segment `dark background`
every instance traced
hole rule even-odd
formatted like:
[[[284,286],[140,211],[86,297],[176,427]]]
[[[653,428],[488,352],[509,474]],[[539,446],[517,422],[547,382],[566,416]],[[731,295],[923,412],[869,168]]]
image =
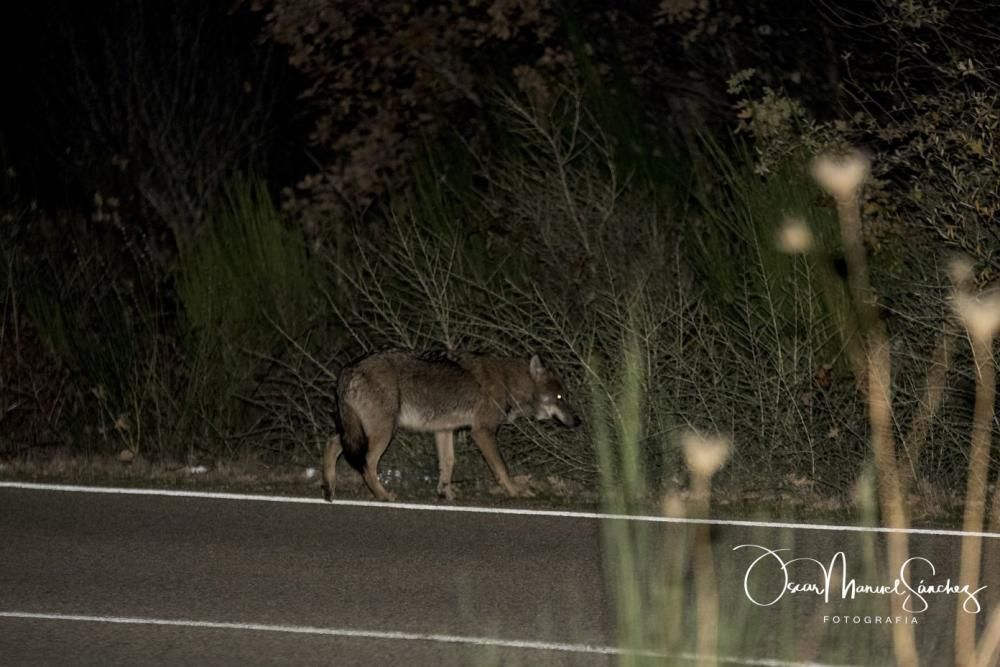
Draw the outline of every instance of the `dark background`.
[[[973,377],[968,348],[951,317],[946,260],[956,252],[971,259],[975,286],[989,286],[998,268],[997,22],[989,3],[801,2],[443,2],[287,0],[233,2],[8,2],[0,16],[0,195],[3,296],[0,302],[0,454],[11,460],[128,454],[149,461],[314,461],[330,427],[333,383],[340,364],[382,347],[472,349],[523,356],[536,351],[565,375],[590,423],[608,424],[575,436],[527,428],[506,438],[514,466],[536,476],[586,480],[597,474],[599,441],[630,437],[619,408],[634,372],[638,380],[638,452],[654,488],[682,484],[675,434],[689,426],[730,433],[738,445],[726,474],[735,492],[848,497],[869,462],[863,385],[848,360],[853,327],[832,202],[812,184],[807,165],[815,154],[860,146],[873,161],[864,201],[864,232],[883,319],[893,339],[896,440],[928,506],[941,506],[964,479]],[[947,351],[943,405],[917,444],[913,429],[942,339]],[[806,218],[816,241],[807,257],[791,257],[775,249],[775,234],[788,215]],[[418,468],[434,469],[425,454],[414,454]]]

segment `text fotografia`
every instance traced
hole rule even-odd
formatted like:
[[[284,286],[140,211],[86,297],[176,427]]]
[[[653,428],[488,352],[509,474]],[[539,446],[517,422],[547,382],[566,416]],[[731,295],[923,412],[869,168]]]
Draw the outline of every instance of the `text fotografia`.
[[[877,625],[918,624],[917,618],[912,616],[900,617],[869,615],[859,616],[861,615],[844,615],[826,616],[823,616],[823,623],[841,624],[848,625]]]
[[[787,594],[809,594],[823,597],[826,604],[833,599],[853,600],[862,595],[884,596],[893,595],[903,596],[902,609],[911,614],[920,614],[928,609],[927,597],[933,595],[958,595],[963,597],[962,609],[967,613],[976,614],[982,610],[977,596],[986,586],[972,590],[969,586],[952,583],[950,577],[941,582],[913,578],[913,566],[923,564],[929,567],[931,576],[936,575],[936,568],[929,559],[914,556],[902,564],[897,578],[890,583],[882,584],[860,583],[849,575],[847,559],[844,552],[837,552],[827,565],[816,559],[805,557],[785,559],[780,553],[790,549],[771,549],[759,545],[745,544],[736,546],[733,550],[746,548],[761,550],[761,554],[750,563],[744,577],[744,593],[753,604],[764,607],[774,605]],[[751,592],[751,579],[756,576],[768,575],[777,572],[781,588],[762,600],[759,592],[756,598]]]

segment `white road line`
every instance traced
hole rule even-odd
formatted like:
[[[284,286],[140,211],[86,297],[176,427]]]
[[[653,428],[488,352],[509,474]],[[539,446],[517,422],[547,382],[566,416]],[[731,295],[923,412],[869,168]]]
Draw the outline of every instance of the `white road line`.
[[[0,611],[0,618],[98,623],[149,626],[160,626],[265,632],[355,638],[434,642],[488,647],[603,655],[636,655],[663,658],[677,658],[688,661],[700,661],[703,656],[691,653],[671,655],[649,651],[633,651],[614,647],[595,645],[440,634],[305,626],[203,621],[189,620],[24,612],[20,611]],[[780,660],[718,656],[715,660],[724,664],[764,667],[840,667],[821,663],[788,662]]]
[[[616,520],[670,524],[687,524],[766,528],[794,529],[873,533],[901,533],[938,536],[1000,538],[1000,533],[920,528],[899,529],[895,528],[847,525],[759,521],[751,520],[708,520],[648,515],[635,515],[559,510],[540,510],[519,508],[485,507],[439,504],[427,504],[335,499],[331,503],[319,498],[278,496],[180,490],[90,486],[0,481],[0,488],[81,493],[173,497],[264,502],[311,504],[376,508],[386,510],[407,510],[550,517],[595,520]]]

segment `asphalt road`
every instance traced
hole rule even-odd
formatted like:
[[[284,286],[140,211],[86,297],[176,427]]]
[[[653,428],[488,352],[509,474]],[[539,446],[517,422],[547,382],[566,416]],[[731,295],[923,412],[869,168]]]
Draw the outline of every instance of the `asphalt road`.
[[[92,493],[0,487],[0,664],[154,664],[499,665],[618,664],[614,596],[603,575],[617,562],[602,556],[602,526],[614,523],[585,517],[472,513],[394,507]],[[747,569],[764,550],[739,544],[790,548],[785,557],[813,557],[827,565],[836,552],[843,551],[850,577],[866,583],[885,576],[866,572],[861,565],[867,553],[881,553],[884,535],[720,524],[711,530],[723,625],[743,629],[725,636],[717,651],[737,664],[756,664],[751,659],[812,660],[827,664],[885,664],[884,650],[861,647],[863,636],[879,647],[887,626],[863,621],[870,603],[885,613],[887,596],[871,595],[827,601],[811,592],[787,593],[768,607],[751,604],[743,587]],[[949,665],[956,595],[925,595],[929,608],[913,616],[925,664]],[[630,566],[655,603],[659,568],[691,534],[692,526],[641,524],[647,546],[643,563]],[[936,575],[924,564],[915,579],[957,581],[959,540],[950,535],[912,535],[911,553],[934,563]],[[780,594],[784,580],[774,558],[766,557],[753,568],[746,582],[761,604]],[[800,583],[821,581],[820,568],[803,562],[790,566],[791,578]],[[689,598],[675,606],[692,636],[695,602]],[[978,594],[980,624],[991,611],[992,589]],[[986,573],[995,576],[996,560],[985,563]],[[674,654],[665,663],[684,662]]]

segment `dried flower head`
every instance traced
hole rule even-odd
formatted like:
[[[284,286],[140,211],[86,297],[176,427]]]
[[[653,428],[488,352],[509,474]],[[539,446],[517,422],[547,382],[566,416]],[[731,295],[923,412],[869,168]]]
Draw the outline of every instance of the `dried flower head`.
[[[959,289],[963,289],[969,287],[973,282],[975,278],[975,274],[973,262],[966,255],[956,255],[949,260],[948,265],[948,274],[954,286]]]
[[[823,155],[816,158],[812,164],[812,175],[819,185],[838,200],[849,200],[855,196],[858,190],[868,176],[870,165],[868,158],[859,151],[853,151],[847,154],[839,156]]]
[[[662,507],[664,516],[669,517],[676,517],[681,518],[687,516],[687,508],[683,496],[676,492],[671,492],[664,497]]]
[[[777,244],[779,249],[788,254],[806,254],[811,250],[814,241],[811,229],[802,217],[786,217],[778,233]]]
[[[974,340],[985,341],[990,340],[1000,328],[1000,293],[993,292],[976,296],[959,293],[954,298],[954,308]]]
[[[711,477],[724,465],[729,456],[731,448],[729,441],[721,436],[707,437],[695,432],[687,432],[682,439],[685,462],[694,475],[704,477]]]

